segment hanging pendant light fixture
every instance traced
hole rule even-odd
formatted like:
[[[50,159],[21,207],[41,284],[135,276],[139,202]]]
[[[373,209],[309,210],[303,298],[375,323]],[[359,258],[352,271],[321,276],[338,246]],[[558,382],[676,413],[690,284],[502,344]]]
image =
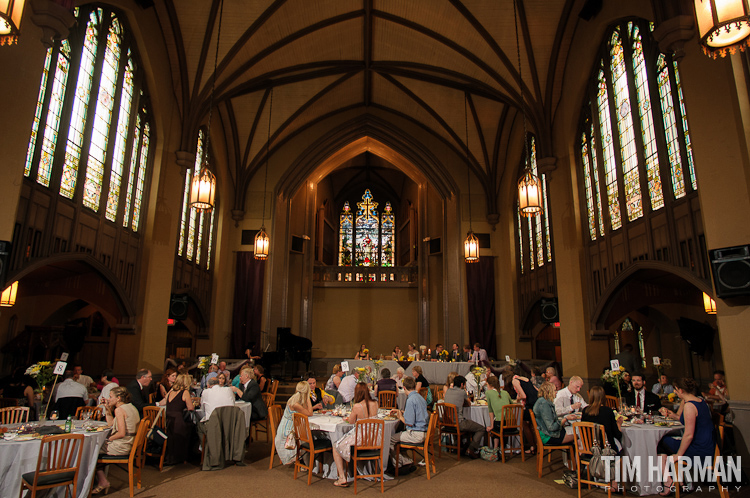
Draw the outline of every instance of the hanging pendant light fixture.
[[[205,155],[200,171],[195,171],[191,184],[190,197],[190,206],[197,211],[202,211],[209,212],[213,209],[215,204],[216,184],[216,176],[210,171],[209,164],[209,147],[211,132],[211,126],[214,103],[215,86],[217,75],[217,67],[219,52],[219,47],[223,14],[223,0],[220,3],[214,69],[210,98],[208,123],[206,136]]]
[[[273,99],[273,86],[270,92],[270,97],[268,123],[267,142],[266,160],[264,184],[263,199],[262,224],[260,229],[255,238],[254,247],[254,257],[258,260],[263,260],[267,259],[269,253],[270,239],[265,230],[264,221],[265,223],[265,209],[266,203],[267,181],[268,169],[270,150],[270,143],[271,123]]]
[[[521,100],[520,104],[523,118],[524,162],[524,174],[518,182],[519,210],[522,216],[530,217],[542,214],[541,196],[540,198],[541,186],[539,179],[533,172],[531,168],[527,134],[527,123],[525,109],[525,101],[523,89],[523,83],[520,50],[520,45],[518,33],[518,18],[516,6],[516,0],[513,0],[513,5],[518,67],[519,81],[519,89]]]
[[[703,292],[703,296],[704,310],[707,314],[712,315],[717,314],[717,309],[715,300],[710,297],[706,292]]]
[[[704,53],[714,59],[736,53],[738,49],[742,51],[750,44],[750,6],[747,0],[694,0],[694,8],[700,43]]]
[[[0,46],[5,45],[17,45],[20,24],[22,16],[25,0],[0,0]]]
[[[466,263],[474,263],[479,261],[479,242],[471,227],[472,216],[471,213],[471,187],[470,168],[469,155],[468,132],[468,112],[467,108],[468,92],[465,92],[465,147],[467,167],[468,198],[469,216],[469,221],[470,227],[465,240],[464,253]]]

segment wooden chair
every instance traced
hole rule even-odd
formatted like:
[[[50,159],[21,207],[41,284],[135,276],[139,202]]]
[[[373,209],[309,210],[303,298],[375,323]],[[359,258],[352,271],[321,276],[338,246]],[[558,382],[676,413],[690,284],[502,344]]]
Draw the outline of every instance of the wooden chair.
[[[384,470],[383,459],[384,420],[366,419],[357,421],[355,427],[355,444],[353,448],[352,455],[354,470],[354,492],[357,493],[357,480],[364,478],[379,478],[381,482],[381,493],[384,493],[384,478],[383,474]],[[380,471],[379,473],[360,475],[358,471],[358,461],[377,461]]]
[[[720,474],[715,474],[716,480],[717,489],[719,490],[721,498],[729,498],[728,488],[724,485],[722,485],[720,478]],[[713,470],[714,464],[717,459],[721,457],[721,453],[717,444],[715,447],[714,458],[710,462],[708,468],[708,475],[713,474]],[[681,483],[677,481],[673,483],[675,490],[675,497],[680,498],[681,487]],[[678,477],[680,474],[678,471],[677,473]]]
[[[378,403],[380,408],[397,408],[397,402],[398,394],[393,391],[378,391]]]
[[[529,411],[532,423],[532,429],[536,436],[537,468],[539,478],[542,478],[544,455],[545,457],[545,451],[549,451],[548,456],[548,461],[551,462],[551,453],[555,450],[560,450],[568,453],[571,464],[574,460],[574,450],[572,445],[544,445],[541,439],[541,435],[540,435],[533,410]]]
[[[146,435],[151,425],[150,421],[144,418],[140,422],[133,443],[130,453],[126,455],[113,456],[111,455],[102,455],[97,461],[98,464],[113,464],[122,465],[127,464],[129,481],[129,496],[132,498],[134,494],[134,480],[138,489],[141,489],[141,470],[143,466]]]
[[[424,388],[420,388],[419,393],[426,401],[427,399],[428,390],[429,388],[427,387],[422,387]]]
[[[269,470],[273,467],[273,459],[276,452],[275,445],[276,431],[280,422],[283,413],[282,409],[280,405],[272,405],[269,409],[268,418],[269,422],[269,426],[271,433],[272,444],[271,445],[271,454],[269,464]],[[279,461],[283,466],[283,463],[279,455]]]
[[[439,386],[436,386],[434,394],[435,394],[434,399],[436,402],[442,400],[444,400],[444,393],[443,389],[441,385],[437,385]]]
[[[42,438],[35,471],[22,474],[20,493],[19,497],[22,498],[26,489],[30,490],[31,498],[35,498],[38,490],[48,489],[61,486],[66,486],[65,498],[67,498],[70,484],[73,486],[71,496],[76,496],[84,435],[80,434],[62,434],[47,436]]]
[[[269,379],[268,382],[270,382],[267,392],[274,395],[274,400],[279,386],[279,380],[277,379]]]
[[[398,465],[398,457],[403,449],[412,451],[412,460],[416,463],[416,455],[420,450],[424,459],[427,475],[427,479],[430,480],[430,463],[432,463],[432,472],[436,474],[436,470],[434,460],[434,454],[431,462],[429,449],[431,445],[431,441],[437,416],[437,412],[432,412],[428,422],[428,429],[425,435],[425,439],[423,443],[414,443],[398,442],[395,446],[396,460],[397,464],[395,466],[395,477],[398,477],[399,466]]]
[[[594,445],[594,441],[598,440],[599,447],[604,448],[607,438],[604,427],[590,422],[576,422],[572,424],[575,438],[576,466],[578,485],[578,497],[581,498],[581,484],[587,484],[589,490],[592,484],[606,489],[609,498],[611,498],[611,482],[599,482],[591,479],[589,468],[590,460],[593,454],[592,449]],[[581,470],[582,465],[586,467],[586,479],[582,479]],[[598,428],[599,434],[596,433]],[[615,476],[612,476],[613,481]]]
[[[0,408],[5,408],[18,406],[19,404],[19,400],[14,398],[0,398]]]
[[[620,401],[617,397],[607,395],[606,397],[605,395],[604,405],[614,410],[619,411],[621,407],[620,406]]]
[[[25,423],[29,421],[29,417],[30,407],[22,407],[14,406],[0,409],[0,424],[14,424]]]
[[[446,403],[437,403],[438,417],[438,437],[439,443],[438,459],[442,454],[442,448],[455,449],[457,454],[457,460],[460,461],[461,452],[460,447],[461,433],[457,413],[457,409],[454,404]],[[455,445],[449,443],[445,443],[443,435],[448,435],[450,440],[450,436],[455,436],[456,440]]]
[[[251,421],[250,430],[251,434],[253,429],[255,429],[255,440],[257,440],[258,432],[266,433],[265,434],[266,443],[269,439],[268,418],[264,419],[260,419]],[[274,403],[275,395],[271,393],[262,393],[262,398],[269,412],[271,407]]]
[[[102,412],[99,407],[84,406],[76,408],[76,412],[75,417],[78,420],[84,420],[84,415],[85,417],[87,413],[90,420],[100,421],[102,418]]]
[[[143,408],[143,419],[148,419],[152,427],[159,430],[166,435],[166,411],[158,407],[147,406]],[[148,451],[148,443],[147,441],[144,450],[144,455],[159,458],[159,470],[161,471],[163,467],[168,439],[165,439],[162,445],[161,452],[157,453],[151,452]]]
[[[523,434],[523,415],[524,407],[520,404],[510,404],[503,406],[501,413],[501,424],[500,431],[490,431],[491,436],[499,437],[501,446],[502,461],[504,464],[506,458],[505,437],[520,437],[520,447],[513,446],[508,449],[512,458],[514,450],[520,450],[523,462],[525,462],[525,458]]]
[[[148,401],[151,405],[152,404],[155,402],[156,393],[154,392],[155,393],[150,393],[148,396]]]
[[[308,471],[308,486],[311,484],[312,472],[315,462],[316,455],[322,453],[332,450],[332,442],[328,439],[324,439],[314,440],[309,425],[308,417],[304,414],[294,413],[293,418],[295,437],[297,444],[294,473],[294,479],[296,479],[299,468]],[[308,465],[305,465],[302,458],[304,452],[309,453]]]

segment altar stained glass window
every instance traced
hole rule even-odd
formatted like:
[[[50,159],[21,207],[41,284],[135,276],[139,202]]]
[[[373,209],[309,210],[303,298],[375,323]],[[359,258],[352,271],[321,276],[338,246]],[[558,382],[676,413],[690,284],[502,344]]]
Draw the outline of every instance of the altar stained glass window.
[[[395,266],[395,219],[390,202],[387,202],[382,215],[381,230],[381,246],[382,250],[381,255],[381,266],[389,266],[390,267]]]
[[[338,262],[339,266],[374,266],[391,267],[396,265],[396,225],[395,214],[390,202],[386,202],[382,214],[377,213],[379,202],[375,202],[370,190],[366,189],[362,197],[362,201],[358,202],[356,214],[352,212],[349,202],[345,202],[339,218],[339,231]]]

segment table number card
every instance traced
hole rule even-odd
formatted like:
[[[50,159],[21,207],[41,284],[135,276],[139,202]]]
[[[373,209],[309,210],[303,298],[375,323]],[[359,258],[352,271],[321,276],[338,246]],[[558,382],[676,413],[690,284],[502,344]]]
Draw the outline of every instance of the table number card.
[[[348,361],[342,361],[341,363],[341,367],[342,371],[346,373],[347,372],[349,371],[349,366]]]
[[[214,352],[211,356],[211,364],[217,364],[219,360],[219,355],[215,353]]]
[[[55,366],[53,373],[55,375],[62,375],[66,372],[65,371],[67,365],[67,362],[62,361],[58,361]]]
[[[510,363],[511,359],[509,355],[505,355],[505,358],[506,362]]]
[[[60,361],[67,362],[69,355],[67,352],[63,352],[60,357]]]
[[[619,360],[614,359],[616,360],[610,360],[610,367],[612,371],[619,370],[620,365],[619,364]]]
[[[659,366],[661,363],[660,359],[657,355],[657,357],[653,357],[653,365],[655,366]]]

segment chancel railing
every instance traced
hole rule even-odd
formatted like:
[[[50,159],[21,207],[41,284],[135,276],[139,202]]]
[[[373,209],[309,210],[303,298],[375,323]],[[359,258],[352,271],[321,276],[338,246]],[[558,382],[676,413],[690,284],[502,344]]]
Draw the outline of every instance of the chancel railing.
[[[417,266],[399,267],[374,267],[330,266],[314,266],[313,281],[314,286],[341,287],[416,287],[418,279],[418,270]]]

